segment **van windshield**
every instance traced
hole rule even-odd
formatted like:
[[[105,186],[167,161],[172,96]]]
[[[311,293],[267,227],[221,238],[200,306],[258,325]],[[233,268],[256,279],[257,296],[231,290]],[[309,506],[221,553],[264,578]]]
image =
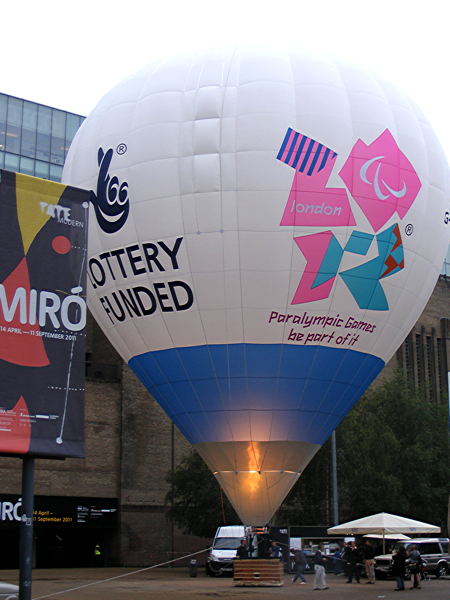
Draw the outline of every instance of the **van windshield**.
[[[213,545],[214,549],[219,549],[234,550],[238,548],[239,547],[241,538],[230,538],[225,537],[221,538],[216,538]]]

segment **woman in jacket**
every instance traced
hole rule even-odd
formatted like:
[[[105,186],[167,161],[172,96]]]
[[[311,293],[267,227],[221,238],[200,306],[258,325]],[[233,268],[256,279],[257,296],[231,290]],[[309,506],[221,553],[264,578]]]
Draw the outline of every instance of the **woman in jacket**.
[[[400,546],[397,552],[394,553],[392,559],[393,562],[392,567],[392,574],[395,576],[397,584],[395,591],[405,590],[404,582],[406,563],[406,551],[404,547]]]
[[[419,550],[418,550],[417,546],[413,546],[408,548],[408,557],[410,566],[410,570],[413,581],[413,585],[412,588],[420,588],[420,568],[422,561]]]

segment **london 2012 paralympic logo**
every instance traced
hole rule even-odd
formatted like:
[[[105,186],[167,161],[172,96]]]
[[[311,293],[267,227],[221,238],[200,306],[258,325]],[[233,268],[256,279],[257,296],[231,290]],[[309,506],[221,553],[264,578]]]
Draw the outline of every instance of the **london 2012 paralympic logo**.
[[[99,170],[96,193],[91,193],[91,201],[94,207],[98,223],[101,229],[106,233],[114,233],[120,230],[128,218],[129,210],[128,183],[125,181],[120,183],[117,176],[111,176],[109,172],[114,150],[111,148],[104,152],[103,148],[99,147],[97,157]],[[123,154],[126,152],[126,145],[120,144],[117,148],[117,154]]]
[[[339,274],[361,309],[388,310],[389,305],[380,280],[392,275],[404,268],[404,251],[398,222],[380,231],[395,212],[403,219],[415,200],[421,187],[419,177],[407,157],[402,153],[390,131],[386,130],[368,146],[360,139],[356,142],[339,173],[341,178],[354,200],[362,210],[374,233],[354,230],[345,245],[341,245],[331,229],[317,233],[295,237],[294,241],[307,260],[307,264],[291,303],[298,304],[328,298]],[[294,179],[280,226],[317,226],[330,227],[356,225],[346,189],[326,187],[337,156],[336,152],[314,140],[289,128],[276,158],[295,169]],[[375,238],[379,255],[351,269],[341,271],[340,266],[345,252],[366,256]]]

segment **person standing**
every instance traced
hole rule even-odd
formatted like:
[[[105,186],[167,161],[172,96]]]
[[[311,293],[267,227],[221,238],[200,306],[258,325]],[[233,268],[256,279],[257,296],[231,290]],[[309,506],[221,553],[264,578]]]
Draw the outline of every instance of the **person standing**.
[[[272,540],[270,550],[270,558],[277,558],[277,559],[281,558],[281,548],[277,542]]]
[[[368,579],[367,584],[375,584],[375,552],[371,543],[369,540],[366,540],[363,550],[364,562],[365,572]]]
[[[313,590],[324,590],[329,589],[326,582],[325,563],[326,559],[322,552],[323,546],[322,544],[319,544],[318,550],[316,552],[313,559],[315,572],[313,584]]]
[[[266,558],[270,558],[271,554],[271,541],[267,533],[263,533],[258,541],[258,557],[266,559]]]
[[[248,547],[246,539],[241,539],[239,547],[237,549],[236,553],[236,557],[239,559],[245,559],[249,558],[249,556]]]
[[[339,576],[342,572],[342,554],[340,548],[337,548],[333,554],[333,562],[334,574]]]
[[[351,542],[345,542],[344,545],[342,553],[342,558],[344,573],[348,581],[351,577],[351,557],[352,547],[350,543]]]
[[[397,551],[398,552],[393,553],[392,560],[392,573],[396,579],[397,586],[393,591],[400,591],[405,589],[404,582],[405,575],[406,557],[406,551],[404,546],[400,546]]]
[[[347,579],[346,583],[352,583],[353,577],[354,577],[357,583],[360,583],[360,565],[362,561],[362,554],[360,548],[355,546],[355,542],[351,541],[347,546],[345,553],[345,558],[347,569]]]
[[[416,588],[421,588],[420,581],[420,569],[422,562],[421,556],[419,551],[416,545],[408,547],[408,556],[410,568],[410,572],[412,576],[413,582],[411,589]]]
[[[307,565],[307,561],[304,552],[300,549],[292,549],[294,556],[294,561],[295,573],[292,582],[295,583],[299,579],[301,580],[301,584],[306,584],[306,580],[304,576],[304,571]]]

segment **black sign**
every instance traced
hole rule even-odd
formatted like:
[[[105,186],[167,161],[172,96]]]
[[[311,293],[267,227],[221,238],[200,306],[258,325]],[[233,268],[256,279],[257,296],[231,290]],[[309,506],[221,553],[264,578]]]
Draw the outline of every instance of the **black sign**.
[[[108,498],[76,498],[58,497],[36,496],[33,517],[34,525],[38,527],[63,527],[72,526],[106,528],[116,528],[118,521],[118,503],[116,499]],[[21,520],[22,510],[21,496],[4,494],[0,496],[0,528],[4,526],[18,526]]]

